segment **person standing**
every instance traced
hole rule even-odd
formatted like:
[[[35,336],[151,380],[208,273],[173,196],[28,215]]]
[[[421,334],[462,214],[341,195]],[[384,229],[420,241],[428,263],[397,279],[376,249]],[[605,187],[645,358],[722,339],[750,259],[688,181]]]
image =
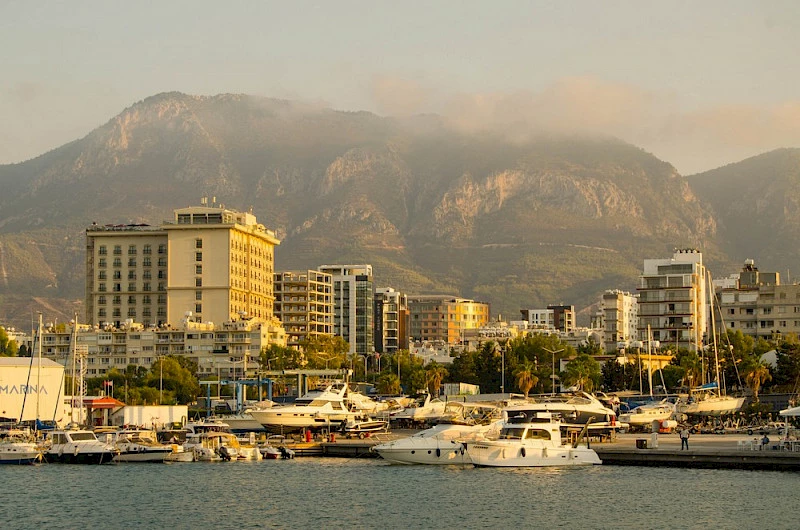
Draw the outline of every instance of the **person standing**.
[[[688,440],[690,435],[690,433],[687,427],[683,427],[679,434],[681,441],[681,450],[685,449],[688,450],[689,448],[688,444]]]

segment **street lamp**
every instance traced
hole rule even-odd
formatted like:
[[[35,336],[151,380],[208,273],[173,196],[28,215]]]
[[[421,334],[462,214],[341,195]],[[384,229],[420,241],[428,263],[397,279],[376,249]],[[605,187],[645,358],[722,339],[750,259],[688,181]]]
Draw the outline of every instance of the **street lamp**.
[[[551,353],[552,357],[552,376],[551,396],[554,396],[555,392],[554,393],[555,387],[555,378],[556,380],[555,371],[555,354],[565,351],[563,348],[554,351],[547,348],[542,348],[547,352]]]
[[[501,387],[500,385],[501,394],[504,394],[504,390],[505,386],[504,384],[505,380],[505,376],[504,357],[505,349],[498,343],[496,343],[495,349],[500,351],[501,355]]]

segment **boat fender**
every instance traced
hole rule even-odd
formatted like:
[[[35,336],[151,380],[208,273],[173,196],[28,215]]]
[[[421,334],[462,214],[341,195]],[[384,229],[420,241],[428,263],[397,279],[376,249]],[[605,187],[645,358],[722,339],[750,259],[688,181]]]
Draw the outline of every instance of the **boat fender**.
[[[520,451],[523,458],[526,457],[526,448],[522,447]]]
[[[437,447],[436,452],[436,456],[439,457],[441,456],[441,452],[440,448]]]

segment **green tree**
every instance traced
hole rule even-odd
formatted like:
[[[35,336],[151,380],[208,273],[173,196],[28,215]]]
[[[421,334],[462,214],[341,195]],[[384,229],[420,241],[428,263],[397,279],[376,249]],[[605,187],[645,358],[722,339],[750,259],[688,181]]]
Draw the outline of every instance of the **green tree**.
[[[754,402],[759,402],[759,391],[764,383],[771,380],[772,376],[768,365],[758,357],[752,355],[742,364],[742,371],[746,383],[753,393]]]
[[[539,379],[535,372],[535,365],[529,361],[525,360],[514,372],[517,387],[524,395],[527,398],[531,389],[538,383]]]
[[[563,377],[565,384],[569,386],[576,386],[581,390],[591,392],[601,379],[601,371],[599,363],[589,355],[585,354],[581,354],[567,363]]]
[[[448,371],[442,366],[432,361],[425,370],[426,386],[431,394],[438,397],[442,382],[447,375]]]
[[[400,380],[396,374],[388,372],[386,373],[382,373],[378,378],[376,386],[377,392],[384,395],[401,394]]]
[[[173,399],[182,404],[187,404],[195,401],[200,392],[200,386],[195,376],[196,372],[192,372],[180,361],[181,357],[169,355],[164,357],[159,357],[153,365],[147,378],[146,385],[157,390],[163,387],[164,393],[164,402]]]
[[[17,356],[19,349],[17,344],[15,340],[10,340],[5,329],[0,325],[0,356],[12,357]]]

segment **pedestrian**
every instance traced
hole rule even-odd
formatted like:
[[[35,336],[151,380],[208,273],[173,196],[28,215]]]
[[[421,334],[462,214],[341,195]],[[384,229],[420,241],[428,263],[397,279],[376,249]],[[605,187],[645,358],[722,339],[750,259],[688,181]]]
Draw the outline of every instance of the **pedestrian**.
[[[681,450],[685,449],[688,450],[689,448],[688,444],[688,440],[690,435],[690,433],[687,427],[683,427],[679,434],[681,441]]]

